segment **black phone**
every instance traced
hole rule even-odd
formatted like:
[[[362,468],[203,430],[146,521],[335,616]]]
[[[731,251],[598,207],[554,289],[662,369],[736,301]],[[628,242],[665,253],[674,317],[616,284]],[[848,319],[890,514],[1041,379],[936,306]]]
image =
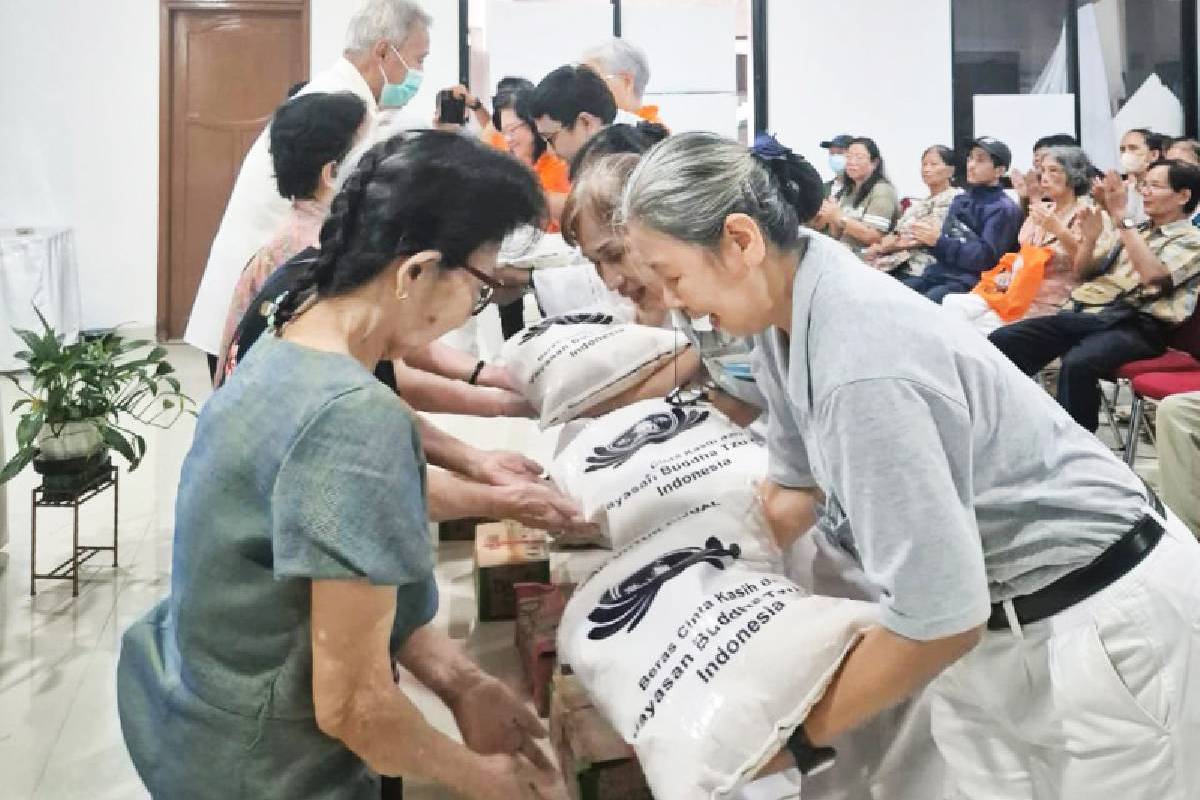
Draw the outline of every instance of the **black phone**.
[[[437,97],[439,122],[444,123],[461,125],[466,123],[466,102],[464,97],[456,97],[452,91],[447,89],[439,91]]]

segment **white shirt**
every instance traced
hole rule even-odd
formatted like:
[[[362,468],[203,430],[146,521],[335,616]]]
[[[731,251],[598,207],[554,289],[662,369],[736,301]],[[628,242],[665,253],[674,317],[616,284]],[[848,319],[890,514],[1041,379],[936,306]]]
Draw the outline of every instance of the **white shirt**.
[[[237,282],[247,262],[271,237],[283,222],[291,207],[290,202],[279,195],[269,154],[269,124],[246,155],[215,238],[184,336],[184,341],[210,354],[216,354],[220,346],[224,323]],[[343,57],[331,67],[312,79],[301,93],[351,91],[366,102],[368,133],[364,141],[373,141],[378,107],[372,91],[356,67]]]

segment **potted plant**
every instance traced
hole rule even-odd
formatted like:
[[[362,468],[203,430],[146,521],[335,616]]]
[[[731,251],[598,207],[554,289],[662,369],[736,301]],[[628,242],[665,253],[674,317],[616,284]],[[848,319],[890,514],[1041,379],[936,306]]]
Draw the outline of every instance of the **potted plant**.
[[[136,423],[167,429],[184,414],[194,414],[194,401],[182,393],[173,366],[165,360],[167,349],[145,340],[127,341],[114,331],[68,344],[38,312],[43,332],[14,329],[28,348],[15,355],[26,364],[31,380],[27,389],[15,376],[9,376],[23,396],[13,405],[13,412],[22,411],[16,430],[16,451],[0,471],[0,485],[21,472],[31,461],[41,473],[55,476],[59,492],[79,491],[99,475],[107,475],[109,449],[119,452],[128,462],[130,471],[136,469],[146,452],[146,440],[128,427]]]

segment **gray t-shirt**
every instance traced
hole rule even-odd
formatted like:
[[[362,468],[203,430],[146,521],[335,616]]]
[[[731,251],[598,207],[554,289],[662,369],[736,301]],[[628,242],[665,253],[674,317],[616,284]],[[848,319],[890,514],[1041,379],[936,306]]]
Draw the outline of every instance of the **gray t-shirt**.
[[[983,623],[991,604],[1029,593],[1090,562],[1149,510],[1144,488],[1134,474],[1092,435],[1074,423],[1058,404],[974,330],[895,280],[863,266],[849,250],[823,235],[807,232],[808,245],[795,279],[791,337],[773,328],[756,338],[756,376],[770,406],[770,478],[787,487],[820,487],[827,496],[823,525],[860,559],[868,578],[882,587],[883,625],[897,633],[920,641],[951,635]]]

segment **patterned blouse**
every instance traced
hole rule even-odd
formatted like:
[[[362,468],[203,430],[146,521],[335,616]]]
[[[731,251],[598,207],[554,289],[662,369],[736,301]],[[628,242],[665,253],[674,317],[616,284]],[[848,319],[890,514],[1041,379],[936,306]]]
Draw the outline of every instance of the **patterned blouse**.
[[[320,230],[329,212],[329,206],[316,200],[293,200],[291,213],[271,241],[257,252],[247,264],[235,288],[223,331],[216,376],[227,377],[226,373],[232,369],[231,349],[234,345],[233,338],[238,325],[265,282],[275,271],[303,249],[319,246]],[[219,386],[222,380],[217,380]]]

